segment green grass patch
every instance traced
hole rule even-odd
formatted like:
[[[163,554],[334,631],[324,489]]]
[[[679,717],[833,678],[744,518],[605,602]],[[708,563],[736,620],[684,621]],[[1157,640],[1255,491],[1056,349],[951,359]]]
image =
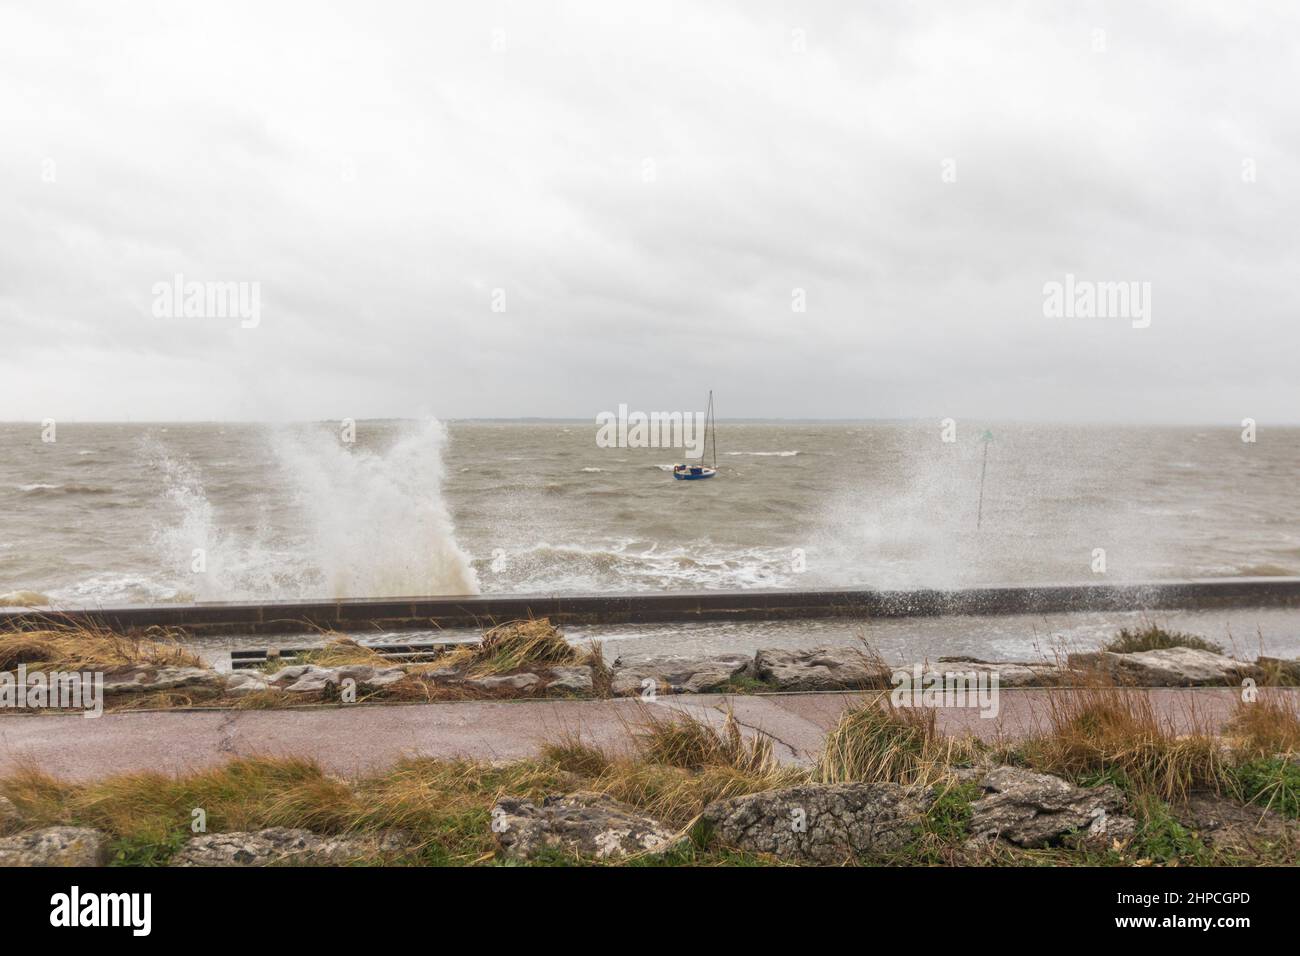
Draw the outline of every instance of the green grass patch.
[[[1224,649],[1221,645],[1198,636],[1182,632],[1167,630],[1153,623],[1140,628],[1123,629],[1109,642],[1103,646],[1103,650],[1115,653],[1128,653],[1184,647],[1208,651],[1218,654],[1224,654]]]
[[[1231,775],[1239,795],[1244,801],[1266,807],[1281,814],[1294,818],[1300,818],[1300,763],[1281,757],[1252,760],[1234,768]]]
[[[1137,858],[1165,864],[1178,864],[1205,865],[1211,862],[1211,853],[1201,840],[1178,821],[1168,804],[1153,797],[1146,797],[1135,802],[1139,825],[1130,849]]]

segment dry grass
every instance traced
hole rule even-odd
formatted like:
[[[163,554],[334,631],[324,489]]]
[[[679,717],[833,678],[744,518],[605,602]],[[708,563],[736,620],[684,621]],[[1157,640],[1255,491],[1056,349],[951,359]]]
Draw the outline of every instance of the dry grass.
[[[1236,748],[1247,757],[1271,757],[1275,755],[1300,753],[1300,705],[1294,695],[1263,690],[1259,693],[1258,699],[1250,703],[1238,700],[1235,713],[1227,729],[1234,735]]]
[[[1035,769],[1084,782],[1107,780],[1120,784],[1132,792],[1154,796],[1166,801],[1183,800],[1193,788],[1219,789],[1227,761],[1218,737],[1193,712],[1189,714],[1190,732],[1179,733],[1171,719],[1161,720],[1147,692],[1098,685],[1093,687],[1064,690],[1047,697],[1048,732],[1028,740],[1014,748],[1013,754]]]
[[[204,666],[198,656],[185,649],[172,634],[164,631],[146,632],[145,636],[122,636],[99,628],[52,624],[48,629],[28,631],[12,630],[0,634],[0,670],[14,670],[19,664],[46,669],[101,671],[109,672],[136,665],[155,666]]]
[[[338,667],[352,665],[368,665],[378,667],[393,667],[393,662],[374,650],[361,644],[354,639],[345,635],[329,633],[327,642],[319,648],[314,648],[295,658],[271,658],[264,670],[271,672],[287,666],[302,665],[313,665],[323,667]]]
[[[605,752],[596,746],[586,743],[578,733],[567,733],[542,745],[541,755],[543,760],[566,772],[590,778],[598,777],[610,768],[613,762]]]
[[[602,684],[607,688],[610,676],[598,643],[584,650],[569,643],[558,629],[544,618],[510,622],[496,626],[486,631],[480,643],[467,645],[451,651],[440,659],[435,666],[462,669],[468,677],[482,677],[512,672],[538,664],[556,666],[591,666],[598,691]]]
[[[896,708],[888,695],[883,694],[844,712],[828,735],[816,771],[817,780],[824,783],[865,782],[892,782],[928,786],[947,775],[951,765],[968,762],[977,755],[979,746],[975,741],[941,736],[936,729],[936,712],[932,709]]]
[[[654,764],[696,771],[711,767],[727,767],[743,773],[763,775],[775,766],[772,739],[759,733],[746,740],[729,708],[724,715],[721,729],[680,712],[670,717],[647,719],[636,731],[639,747],[645,759]]]

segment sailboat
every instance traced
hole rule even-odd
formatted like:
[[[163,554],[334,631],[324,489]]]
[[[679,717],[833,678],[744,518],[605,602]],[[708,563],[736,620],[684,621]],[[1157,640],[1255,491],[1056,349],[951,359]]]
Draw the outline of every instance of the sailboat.
[[[716,425],[714,417],[713,395],[710,389],[706,419],[705,447],[702,451],[706,450],[710,435],[712,439],[712,467],[704,465],[704,455],[696,462],[689,460],[685,463],[674,464],[673,477],[677,480],[701,480],[714,477],[717,473],[716,448]]]

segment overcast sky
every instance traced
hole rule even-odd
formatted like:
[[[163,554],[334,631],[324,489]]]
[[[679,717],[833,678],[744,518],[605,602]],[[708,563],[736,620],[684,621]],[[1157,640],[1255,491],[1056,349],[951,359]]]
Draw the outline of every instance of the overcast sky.
[[[1300,25],[1294,5],[1261,3],[690,2],[494,3],[0,2],[0,419],[310,419],[393,416],[592,416],[606,408],[697,409],[713,387],[722,417],[936,417],[1240,423],[1300,420],[1300,105]],[[1045,317],[1044,286],[1071,273],[1081,280],[1150,282],[1150,327],[1124,318]],[[155,283],[185,280],[260,282],[260,320],[155,315]]]

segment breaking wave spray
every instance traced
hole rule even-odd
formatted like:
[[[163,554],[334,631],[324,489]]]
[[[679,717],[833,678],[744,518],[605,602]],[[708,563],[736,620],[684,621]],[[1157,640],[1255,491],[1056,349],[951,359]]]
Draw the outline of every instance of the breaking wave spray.
[[[442,494],[443,456],[448,434],[440,421],[398,423],[395,440],[380,449],[342,442],[335,428],[281,428],[267,431],[270,456],[265,474],[273,480],[260,499],[260,516],[253,525],[224,526],[201,476],[190,462],[173,460],[156,442],[151,448],[173,519],[155,530],[155,542],[177,585],[177,597],[203,600],[374,597],[477,594],[478,581],[467,554],[457,545],[453,521]],[[245,493],[234,505],[246,517],[250,506]]]

